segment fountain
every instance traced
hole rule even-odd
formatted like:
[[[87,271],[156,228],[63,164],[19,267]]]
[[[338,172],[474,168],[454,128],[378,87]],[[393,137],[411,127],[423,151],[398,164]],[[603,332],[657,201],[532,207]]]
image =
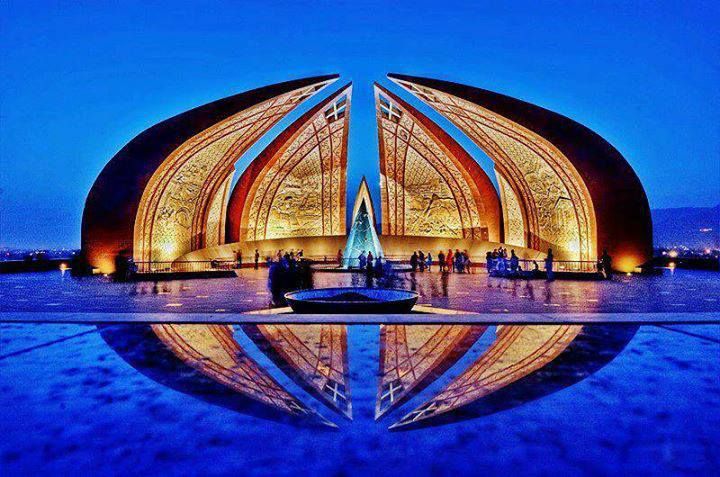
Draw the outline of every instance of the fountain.
[[[419,295],[415,292],[390,288],[347,287],[293,291],[283,296],[295,313],[328,313],[337,314],[358,313],[367,314],[390,313],[409,313],[417,301]],[[314,271],[357,272],[368,273],[368,277],[382,275],[388,273],[395,273],[397,269],[385,262],[379,274],[373,263],[368,270],[360,270],[358,256],[371,252],[374,258],[383,258],[381,245],[375,227],[374,212],[367,182],[363,176],[355,202],[352,224],[345,249],[342,263],[331,268],[324,267],[320,268],[314,267]]]

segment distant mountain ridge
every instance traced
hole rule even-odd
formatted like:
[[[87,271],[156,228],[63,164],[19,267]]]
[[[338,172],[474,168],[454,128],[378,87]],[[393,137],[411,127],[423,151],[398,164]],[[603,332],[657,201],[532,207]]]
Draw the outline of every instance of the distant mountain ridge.
[[[665,247],[686,246],[690,248],[701,249],[709,248],[714,249],[720,248],[720,204],[714,207],[690,207],[659,209],[651,210],[653,225],[655,247]]]

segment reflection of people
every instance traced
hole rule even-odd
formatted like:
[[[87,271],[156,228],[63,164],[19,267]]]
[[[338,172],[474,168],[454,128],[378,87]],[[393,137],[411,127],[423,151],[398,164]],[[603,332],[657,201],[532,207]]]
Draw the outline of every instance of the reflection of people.
[[[547,280],[550,281],[554,280],[553,265],[554,258],[551,247],[548,250],[547,256],[545,259],[545,268],[547,275]]]
[[[254,268],[257,270],[259,266],[259,261],[260,255],[258,249],[255,249],[254,258]]]

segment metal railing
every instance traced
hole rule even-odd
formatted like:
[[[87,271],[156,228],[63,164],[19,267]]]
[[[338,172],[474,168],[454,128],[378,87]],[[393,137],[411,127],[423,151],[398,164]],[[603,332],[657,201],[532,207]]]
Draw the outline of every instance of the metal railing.
[[[560,260],[553,260],[553,271],[556,273],[599,273],[598,261],[582,261]],[[518,261],[518,265],[517,269],[522,272],[532,272],[536,271],[545,272],[545,263],[543,259],[537,260],[531,260],[523,259]],[[493,259],[489,264],[484,259],[483,264],[487,267],[489,271],[512,271],[512,261],[508,258],[502,259]]]
[[[200,272],[220,270],[231,270],[237,267],[237,262],[233,260],[207,260],[205,261],[163,261],[141,262],[134,262],[133,271],[138,274],[153,273],[173,273],[196,272]]]
[[[230,270],[238,268],[238,263],[234,260],[221,260],[188,261],[168,261],[134,262],[131,266],[131,271],[139,274],[154,273],[203,272],[209,271]],[[590,261],[553,260],[553,270],[557,273],[567,272],[578,273],[599,273],[598,261]],[[545,265],[544,260],[531,260],[523,259],[518,261],[518,270],[522,272],[545,271]],[[504,259],[494,259],[489,265],[489,271],[511,271],[512,265],[510,258]],[[301,258],[317,263],[337,264],[337,258],[324,256],[308,256]],[[360,258],[343,258],[343,266],[351,268],[360,268]],[[382,263],[409,263],[409,259],[398,257],[382,257]],[[472,268],[479,267],[488,267],[487,260],[471,259]],[[437,259],[433,257],[432,264],[435,268],[438,264]],[[244,267],[251,266],[250,262],[243,261]],[[261,259],[261,264],[265,264],[265,259]]]

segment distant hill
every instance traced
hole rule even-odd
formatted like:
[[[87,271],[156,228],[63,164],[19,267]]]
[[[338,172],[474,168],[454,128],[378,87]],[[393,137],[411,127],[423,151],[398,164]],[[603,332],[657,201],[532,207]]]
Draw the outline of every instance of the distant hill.
[[[705,208],[697,207],[674,208],[664,209],[655,209],[651,211],[653,220],[654,238],[655,247],[663,247],[686,246],[690,248],[699,249],[709,248],[714,249],[720,248],[720,205]]]

